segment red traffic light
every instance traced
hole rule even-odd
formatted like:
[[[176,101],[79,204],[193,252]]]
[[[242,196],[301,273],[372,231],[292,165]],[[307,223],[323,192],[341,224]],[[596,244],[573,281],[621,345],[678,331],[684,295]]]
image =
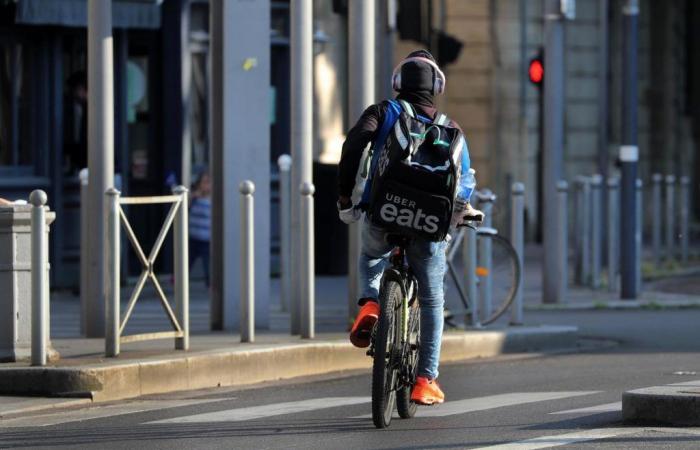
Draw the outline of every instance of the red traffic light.
[[[538,86],[542,84],[544,76],[544,68],[543,63],[541,58],[533,58],[530,62],[528,70],[529,80],[534,84]]]

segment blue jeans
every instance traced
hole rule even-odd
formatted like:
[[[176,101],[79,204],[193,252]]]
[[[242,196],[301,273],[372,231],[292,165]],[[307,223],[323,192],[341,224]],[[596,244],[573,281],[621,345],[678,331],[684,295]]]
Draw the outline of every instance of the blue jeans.
[[[416,239],[406,248],[408,262],[417,280],[421,327],[418,375],[433,379],[438,377],[438,370],[443,323],[443,314],[444,300],[443,283],[446,267],[446,242],[433,242]],[[365,218],[362,230],[362,250],[359,262],[359,273],[363,298],[378,299],[381,278],[392,248],[385,240],[387,232],[383,229],[372,224]]]

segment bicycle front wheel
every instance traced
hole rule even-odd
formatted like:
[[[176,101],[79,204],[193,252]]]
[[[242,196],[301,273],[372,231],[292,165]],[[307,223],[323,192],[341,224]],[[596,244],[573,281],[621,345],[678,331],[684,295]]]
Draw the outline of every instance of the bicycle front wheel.
[[[408,340],[403,347],[402,362],[402,385],[397,392],[397,409],[400,417],[406,419],[414,417],[417,409],[417,404],[410,400],[411,395],[411,391],[415,382],[418,361],[420,340],[420,309],[416,300],[409,309],[408,332]]]
[[[517,294],[518,288],[518,281],[521,275],[521,268],[517,254],[511,243],[505,237],[495,234],[479,234],[481,239],[485,238],[491,240],[492,264],[490,269],[479,267],[479,276],[489,276],[491,285],[492,313],[481,321],[484,326],[494,322],[505,313],[513,302]]]
[[[398,283],[394,281],[389,281],[384,284],[380,297],[381,310],[375,336],[372,384],[372,417],[376,428],[387,428],[391,422],[396,401],[396,390],[398,382],[398,372],[400,349],[397,344],[400,340],[398,310],[402,296],[401,289]]]

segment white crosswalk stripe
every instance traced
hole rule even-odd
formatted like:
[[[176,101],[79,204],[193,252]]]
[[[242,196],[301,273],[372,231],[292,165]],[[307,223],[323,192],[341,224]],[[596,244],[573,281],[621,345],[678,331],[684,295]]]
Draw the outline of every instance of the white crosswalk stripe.
[[[5,428],[30,427],[39,427],[55,425],[116,416],[158,410],[158,411],[170,408],[183,407],[218,402],[226,399],[217,398],[211,399],[151,400],[145,400],[102,406],[97,406],[76,410],[67,410],[45,414],[9,419],[0,420],[0,429]]]
[[[700,430],[688,429],[656,427],[654,428],[632,427],[624,428],[602,428],[579,431],[557,435],[542,436],[530,439],[508,443],[478,448],[476,450],[534,450],[555,447],[588,441],[598,440],[612,438],[625,435],[647,432],[681,434],[700,435]]]
[[[361,404],[370,402],[370,397],[330,397],[307,400],[233,409],[206,413],[149,422],[151,424],[193,423],[224,422],[244,421],[280,415],[291,414],[329,408]]]
[[[614,402],[610,403],[588,407],[566,410],[549,413],[555,415],[572,414],[595,413],[621,411],[622,406],[621,402]]]
[[[418,418],[433,417],[441,417],[478,411],[482,411],[501,407],[512,406],[537,402],[561,399],[573,397],[589,395],[599,393],[599,391],[565,391],[561,392],[545,392],[515,393],[501,394],[461,400],[451,401],[429,408],[421,409],[416,417]],[[362,415],[355,418],[370,418],[372,415]]]

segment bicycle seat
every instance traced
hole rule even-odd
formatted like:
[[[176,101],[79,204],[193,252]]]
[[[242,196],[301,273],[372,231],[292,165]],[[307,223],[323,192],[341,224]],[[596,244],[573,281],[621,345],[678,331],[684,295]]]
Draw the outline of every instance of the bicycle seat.
[[[412,240],[410,237],[404,235],[391,233],[386,235],[386,242],[391,245],[395,247],[400,247],[404,248],[408,246]]]

